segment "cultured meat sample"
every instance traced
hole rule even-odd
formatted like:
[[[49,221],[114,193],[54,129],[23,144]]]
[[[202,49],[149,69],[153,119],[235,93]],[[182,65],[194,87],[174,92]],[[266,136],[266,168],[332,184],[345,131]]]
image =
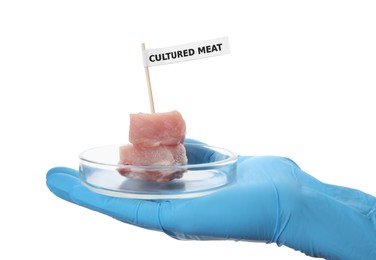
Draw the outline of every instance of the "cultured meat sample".
[[[145,147],[137,145],[128,144],[120,147],[120,164],[139,166],[170,166],[183,165],[187,164],[187,160],[185,148],[183,144],[168,146],[163,145],[150,147]],[[141,169],[137,168],[118,168],[119,173],[125,176],[136,179],[141,179],[151,181],[165,182],[173,179],[182,177],[184,169]]]
[[[175,145],[184,142],[186,131],[186,127],[185,122],[181,114],[177,111],[171,111],[173,112],[157,113],[147,114],[143,113],[133,114],[130,115],[130,121],[129,140],[131,144],[138,145],[147,146],[170,145]]]
[[[118,168],[119,173],[130,178],[139,179],[150,181],[165,182],[182,177],[185,169],[157,169],[158,166],[179,166],[187,164],[187,159],[184,144],[186,129],[185,121],[177,110],[171,112],[147,114],[141,113],[130,115],[130,121],[129,140],[131,144],[124,145],[119,148],[119,154],[120,158],[119,163],[123,165],[146,166],[157,166],[156,168],[147,169],[137,168]]]
[[[182,165],[186,165],[187,161],[185,148],[183,144],[180,144],[171,146],[159,145],[161,146],[146,147],[138,145],[127,144],[120,147],[120,164],[128,165],[149,166],[161,166]]]

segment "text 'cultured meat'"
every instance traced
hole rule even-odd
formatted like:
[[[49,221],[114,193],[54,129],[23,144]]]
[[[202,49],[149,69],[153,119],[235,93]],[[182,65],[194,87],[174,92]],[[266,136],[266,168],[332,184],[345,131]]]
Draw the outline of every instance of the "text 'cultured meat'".
[[[124,145],[119,148],[120,164],[124,165],[145,166],[156,166],[156,168],[149,167],[148,169],[138,168],[119,168],[119,173],[130,178],[139,179],[150,181],[166,182],[183,176],[184,169],[156,169],[160,166],[179,166],[187,164],[187,159],[184,144],[186,129],[185,122],[180,113],[176,111],[171,112],[147,114],[141,113],[130,115],[130,125],[129,138],[130,144]]]

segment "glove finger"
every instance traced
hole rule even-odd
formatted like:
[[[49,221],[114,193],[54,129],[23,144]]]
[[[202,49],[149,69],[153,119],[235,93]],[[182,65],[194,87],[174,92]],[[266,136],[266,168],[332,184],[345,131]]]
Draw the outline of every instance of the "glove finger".
[[[52,192],[57,196],[72,203],[70,196],[70,191],[78,186],[82,186],[81,185],[78,179],[79,178],[79,174],[77,171],[70,168],[62,167],[56,167],[51,169],[47,173],[46,178],[46,182],[47,186],[50,190]]]
[[[84,187],[80,182],[77,171],[69,168],[59,167],[50,170],[47,174],[47,186],[54,194],[63,199],[76,204],[112,217],[124,222],[150,229],[157,230],[161,230],[159,219],[159,212],[162,201],[157,202],[144,200],[117,198],[98,194]]]

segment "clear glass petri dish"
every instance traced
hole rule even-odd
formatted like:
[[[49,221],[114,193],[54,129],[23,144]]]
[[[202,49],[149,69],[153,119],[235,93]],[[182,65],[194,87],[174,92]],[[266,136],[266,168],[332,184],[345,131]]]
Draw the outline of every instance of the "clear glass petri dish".
[[[120,145],[113,145],[97,147],[86,150],[79,155],[79,160],[80,164],[79,169],[81,183],[89,189],[100,194],[116,197],[140,199],[178,199],[198,197],[212,193],[232,184],[236,178],[236,173],[237,155],[227,149],[201,144],[196,144],[186,143],[185,147],[189,164],[181,166],[143,166],[123,165],[119,164],[119,149]],[[147,181],[140,179],[129,178],[120,174],[121,170],[134,171],[141,175],[143,171],[149,174],[154,171],[174,171],[182,173],[177,178],[167,182]]]

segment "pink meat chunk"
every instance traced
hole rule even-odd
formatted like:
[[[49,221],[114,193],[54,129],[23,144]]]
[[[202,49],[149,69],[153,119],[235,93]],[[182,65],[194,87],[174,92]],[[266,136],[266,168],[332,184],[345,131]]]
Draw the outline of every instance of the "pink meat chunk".
[[[126,165],[143,166],[166,166],[185,165],[187,162],[186,152],[183,144],[179,144],[171,146],[162,145],[150,147],[146,147],[138,145],[128,144],[122,146],[119,148],[120,160],[120,164]],[[119,168],[118,170],[121,175],[135,179],[140,179],[149,181],[166,182],[177,178],[181,178],[184,172],[184,169],[146,169],[134,168]]]
[[[185,136],[186,132],[186,125],[184,120],[181,114],[177,111],[170,111],[172,112],[157,113],[147,114],[143,113],[133,114],[130,115],[130,121],[129,140],[131,144],[138,145],[146,146],[171,145],[176,145],[180,143],[184,143]]]
[[[136,145],[128,144],[120,147],[120,163],[126,165],[149,166],[164,166],[183,165],[187,163],[186,153],[184,145],[180,144],[172,146],[163,146],[165,145],[151,147],[147,147]]]
[[[119,150],[120,159],[119,163],[123,165],[144,166],[148,166],[148,168],[130,167],[119,167],[118,171],[122,175],[130,178],[150,181],[165,182],[182,177],[185,170],[181,168],[175,168],[162,169],[157,167],[164,166],[178,166],[187,164],[187,160],[185,148],[183,144],[186,132],[186,124],[181,114],[176,110],[171,112],[146,114],[142,113],[134,114],[130,114],[130,119],[129,140],[131,144],[121,146]],[[152,166],[156,166],[154,169]]]

